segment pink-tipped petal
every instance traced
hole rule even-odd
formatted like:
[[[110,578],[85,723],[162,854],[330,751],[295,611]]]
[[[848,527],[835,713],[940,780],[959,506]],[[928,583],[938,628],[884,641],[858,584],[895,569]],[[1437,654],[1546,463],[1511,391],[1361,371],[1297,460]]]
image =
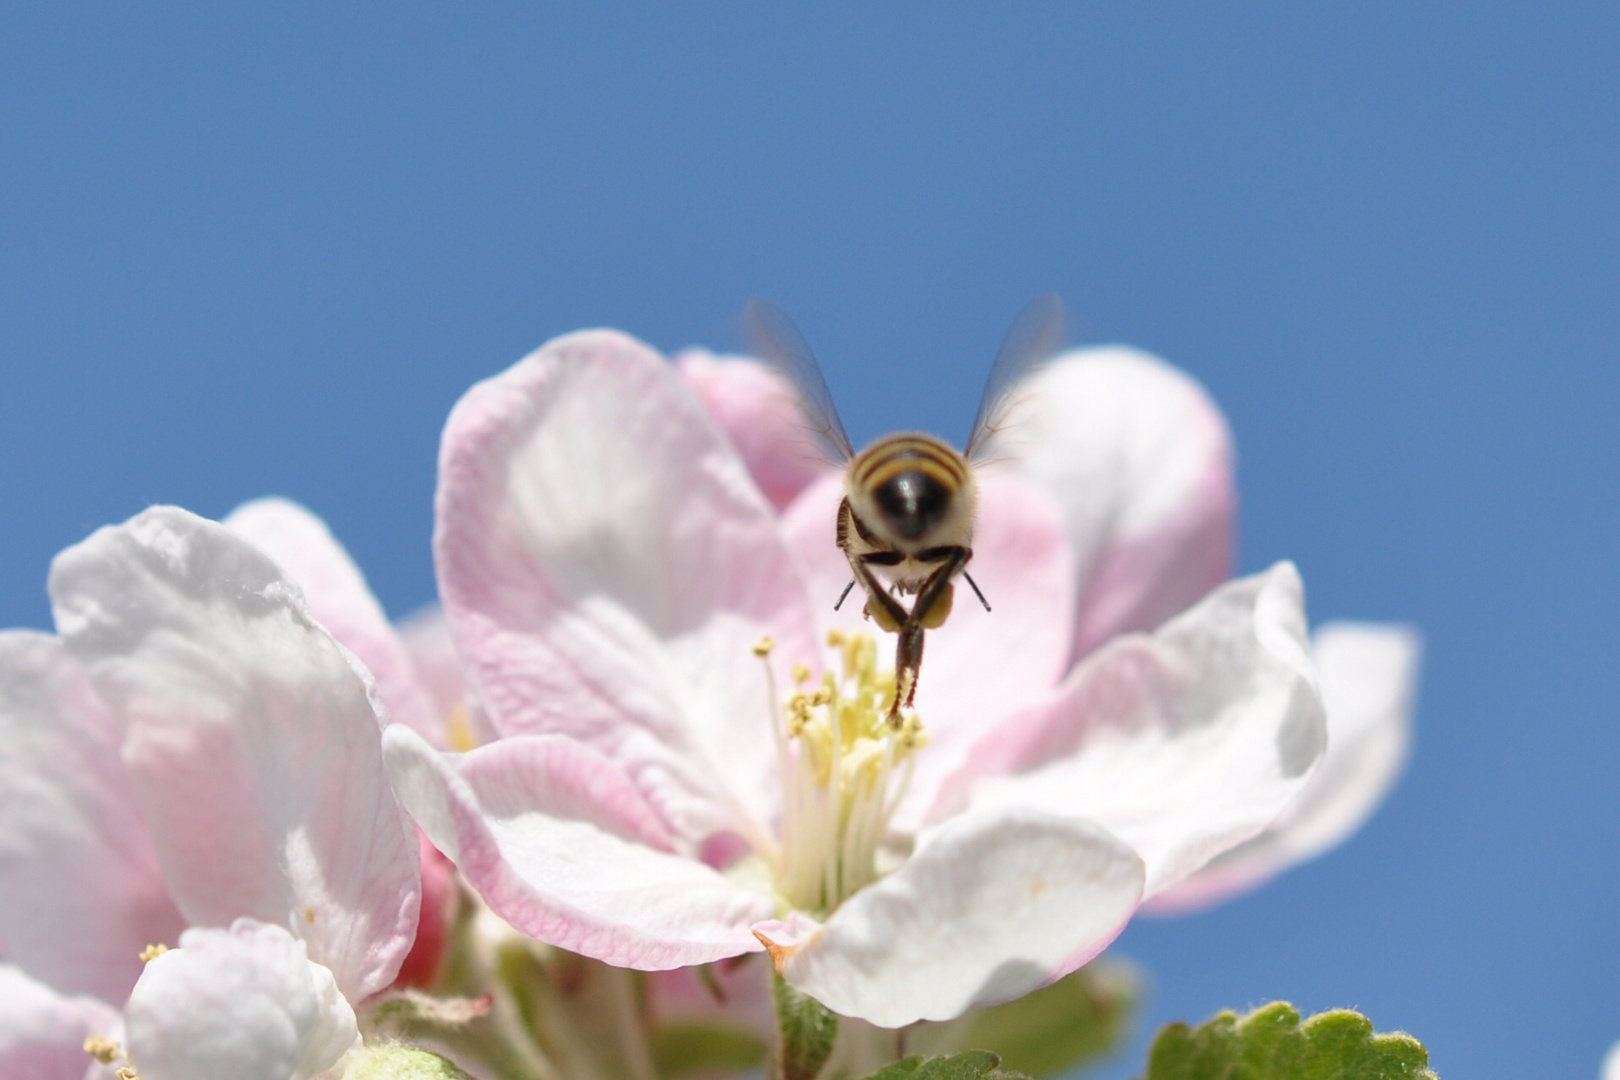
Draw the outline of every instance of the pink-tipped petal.
[[[49,586],[60,633],[126,731],[123,752],[174,902],[192,925],[224,925],[242,914],[288,926],[309,944],[310,954],[335,972],[343,992],[356,1000],[389,985],[415,934],[419,894],[416,836],[389,789],[380,746],[381,711],[366,671],[309,614],[298,589],[269,558],[231,530],[172,507],[157,507],[61,553],[53,564]]]
[[[1079,665],[1050,705],[1027,711],[990,733],[972,754],[969,765],[948,784],[935,813],[947,812],[969,795],[972,805],[1028,806],[1096,821],[1130,844],[1146,861],[1148,897],[1180,881],[1221,853],[1264,830],[1303,788],[1326,747],[1325,715],[1305,631],[1302,586],[1294,566],[1282,562],[1263,574],[1229,583],[1154,633],[1117,638]]]
[[[121,1022],[115,1010],[90,996],[67,996],[36,980],[14,964],[0,963],[0,1076],[8,1080],[84,1080],[94,1062],[83,1048],[86,1038],[93,1036],[116,1037]]]
[[[1075,585],[1069,547],[1057,508],[1038,486],[1004,470],[985,470],[979,474],[979,512],[973,538],[973,558],[967,569],[992,607],[986,612],[966,580],[957,579],[952,611],[944,626],[927,632],[915,708],[931,740],[926,752],[918,755],[909,797],[896,822],[903,828],[914,826],[943,779],[960,768],[964,758],[992,722],[1048,696],[1069,665]],[[855,589],[836,614],[831,607],[851,578],[848,561],[835,544],[836,514],[843,490],[842,477],[830,477],[809,488],[785,515],[782,526],[826,626],[867,633],[878,640],[880,666],[892,670],[896,638],[861,616],[865,595]],[[790,662],[804,659],[783,655]]]
[[[184,924],[164,888],[156,855],[120,757],[121,730],[87,680],[81,667],[53,636],[25,631],[0,631],[0,951],[57,989],[121,1003],[140,974],[139,952],[148,944],[175,940]]]
[[[308,1080],[336,1064],[360,1040],[354,1012],[337,988],[331,971],[307,959],[305,943],[292,937],[284,928],[243,918],[226,929],[191,929],[181,936],[179,946],[149,961],[125,1009],[128,1054],[143,1076],[163,1080]]]
[[[672,838],[657,813],[618,766],[583,744],[558,736],[513,736],[459,757],[437,753],[416,735],[396,727],[385,734],[384,745],[391,776],[402,800],[435,845],[449,856],[494,912],[526,935],[611,964],[653,970],[703,963],[758,949],[748,928],[772,910],[769,898],[733,884],[701,862],[669,852]]]
[[[777,796],[767,686],[753,647],[765,635],[806,652],[811,622],[802,589],[775,527],[774,516],[733,449],[665,361],[641,343],[615,332],[593,330],[557,339],[508,371],[471,388],[448,420],[441,455],[436,552],[444,609],[492,720],[501,734],[560,732],[589,743],[622,766],[684,836],[695,841],[717,832],[757,830],[773,816]]]
[[[1019,809],[967,814],[942,826],[901,869],[850,897],[816,932],[782,944],[777,966],[786,979],[835,1011],[885,1027],[900,1027],[918,1020],[950,1020],[972,1007],[1010,1000],[1046,984],[1101,952],[1121,931],[1137,905],[1143,889],[1143,863],[1130,848],[1096,824]]]
[[[1062,505],[1073,545],[1080,588],[1075,657],[1083,656],[1115,634],[1152,628],[1187,607],[1230,575],[1234,558],[1236,506],[1231,437],[1223,417],[1203,389],[1188,376],[1152,356],[1133,349],[1117,346],[1071,350],[1028,378],[1013,409],[989,448],[990,458],[1015,465],[1040,484]]]
[[[805,419],[789,386],[765,365],[745,357],[717,356],[701,349],[689,349],[675,357],[676,372],[697,394],[715,422],[730,439],[762,491],[777,509],[784,509],[809,484],[832,469],[808,433]]]
[[[408,724],[442,749],[446,726],[419,681],[404,647],[358,567],[322,520],[300,505],[282,498],[263,498],[240,506],[222,522],[271,557],[302,590],[311,615],[369,668],[392,720]]]
[[[1342,622],[1322,625],[1313,636],[1313,650],[1327,713],[1328,746],[1321,763],[1301,793],[1264,832],[1215,859],[1201,871],[1151,900],[1150,910],[1157,914],[1179,914],[1218,903],[1255,887],[1290,866],[1318,856],[1352,836],[1381,804],[1403,769],[1411,742],[1411,714],[1421,654],[1420,636],[1410,627]]]

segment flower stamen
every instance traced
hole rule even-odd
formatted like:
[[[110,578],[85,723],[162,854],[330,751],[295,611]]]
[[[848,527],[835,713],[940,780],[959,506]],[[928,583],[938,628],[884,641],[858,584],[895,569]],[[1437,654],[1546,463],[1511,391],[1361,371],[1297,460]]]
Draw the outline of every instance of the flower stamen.
[[[811,674],[802,664],[794,668],[796,691],[781,705],[780,721],[773,723],[784,790],[781,854],[776,867],[778,890],[789,906],[811,912],[829,913],[851,894],[878,878],[877,858],[891,818],[908,789],[916,751],[928,740],[916,715],[888,716],[898,688],[893,673],[878,671],[876,642],[870,635],[832,631],[826,640],[841,660],[842,677],[827,673],[814,691],[803,690]],[[770,679],[771,694],[776,701],[774,680]]]

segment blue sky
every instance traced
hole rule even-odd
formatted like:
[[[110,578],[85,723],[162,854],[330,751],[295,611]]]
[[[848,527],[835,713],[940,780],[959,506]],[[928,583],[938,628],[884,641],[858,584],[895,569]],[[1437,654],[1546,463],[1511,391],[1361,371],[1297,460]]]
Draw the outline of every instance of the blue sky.
[[[904,425],[964,433],[990,356],[1019,305],[1050,288],[1063,294],[1084,341],[1125,341],[1158,352],[1203,380],[1232,419],[1241,458],[1245,569],[1290,556],[1304,570],[1313,617],[1399,618],[1421,626],[1429,645],[1413,766],[1383,813],[1342,850],[1212,914],[1133,926],[1120,946],[1154,972],[1151,1023],[1285,997],[1310,1010],[1346,1004],[1425,1038],[1444,1077],[1590,1076],[1620,1028],[1620,572],[1620,389],[1619,10],[1610,5],[1025,5],[889,4],[488,7],[475,12],[406,4],[250,7],[7,6],[0,59],[0,625],[49,625],[42,580],[54,551],[160,500],[216,516],[260,493],[292,495],[327,517],[396,615],[432,598],[431,501],[438,430],[459,392],[560,331],[614,324],[663,347],[738,344],[737,313],[751,295],[772,297],[814,341],[855,441]]]

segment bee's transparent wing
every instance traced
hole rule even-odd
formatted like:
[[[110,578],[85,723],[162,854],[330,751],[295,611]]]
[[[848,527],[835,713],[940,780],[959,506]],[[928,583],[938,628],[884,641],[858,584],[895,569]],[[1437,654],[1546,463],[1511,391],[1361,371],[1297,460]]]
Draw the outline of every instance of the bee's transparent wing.
[[[747,306],[744,313],[745,329],[751,344],[761,358],[786,377],[794,387],[806,420],[807,427],[824,455],[834,464],[841,465],[854,456],[854,450],[842,424],[820,368],[804,338],[784,312],[766,300],[754,299]]]
[[[978,461],[985,450],[989,437],[998,430],[1015,398],[1011,392],[1024,376],[1048,360],[1061,345],[1065,330],[1065,317],[1061,302],[1054,292],[1036,298],[1022,310],[1006,336],[991,368],[964,454],[971,461]]]

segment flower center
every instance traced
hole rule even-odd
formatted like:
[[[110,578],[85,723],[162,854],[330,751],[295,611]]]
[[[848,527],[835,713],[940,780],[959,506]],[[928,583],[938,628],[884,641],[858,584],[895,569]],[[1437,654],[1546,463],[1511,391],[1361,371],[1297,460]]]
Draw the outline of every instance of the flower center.
[[[928,741],[915,713],[887,719],[896,688],[893,672],[878,672],[876,642],[869,634],[832,632],[827,641],[841,659],[841,675],[825,674],[819,687],[809,690],[810,672],[801,665],[794,670],[796,689],[773,722],[784,794],[780,853],[776,870],[776,889],[795,909],[828,914],[850,895],[881,875],[878,862],[891,818],[910,782],[914,753]],[[773,707],[778,699],[773,678],[771,692]]]

